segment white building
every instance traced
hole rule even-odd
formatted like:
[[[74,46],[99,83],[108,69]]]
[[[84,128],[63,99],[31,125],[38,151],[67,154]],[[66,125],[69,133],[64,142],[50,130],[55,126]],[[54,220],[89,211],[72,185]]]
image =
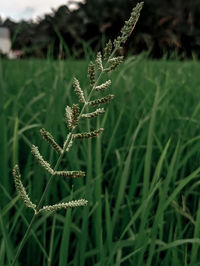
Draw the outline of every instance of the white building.
[[[9,54],[11,47],[10,33],[8,28],[4,27],[0,27],[0,52],[4,54],[9,55]]]

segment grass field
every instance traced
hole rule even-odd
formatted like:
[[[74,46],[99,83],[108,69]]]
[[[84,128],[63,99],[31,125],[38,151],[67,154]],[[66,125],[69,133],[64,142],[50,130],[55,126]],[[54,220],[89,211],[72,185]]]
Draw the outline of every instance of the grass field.
[[[89,202],[88,206],[66,211],[61,211],[52,215],[46,214],[38,217],[20,256],[18,265],[56,265],[60,266],[107,265],[186,265],[195,266],[200,265],[200,76],[200,63],[193,61],[184,62],[174,61],[150,61],[140,56],[135,59],[130,56],[112,76],[113,82],[111,88],[115,98],[97,124],[104,128],[104,133],[100,138],[76,143],[62,162],[62,167],[71,170],[86,170],[87,174],[86,178],[72,180],[56,179],[53,184],[45,201],[49,204],[72,199],[86,198]],[[58,142],[65,138],[67,130],[64,120],[64,108],[76,99],[72,87],[72,79],[74,75],[79,79],[82,87],[88,88],[87,69],[88,61],[41,61],[37,60],[7,61],[0,61],[0,266],[10,265],[20,241],[32,216],[32,211],[26,208],[14,189],[12,170],[14,164],[19,163],[23,181],[33,201],[37,203],[49,177],[33,159],[30,149],[31,143],[40,147],[41,154],[54,165],[56,161],[56,155],[40,137],[39,130],[43,126],[54,135]],[[96,122],[92,122],[91,127],[96,128]]]

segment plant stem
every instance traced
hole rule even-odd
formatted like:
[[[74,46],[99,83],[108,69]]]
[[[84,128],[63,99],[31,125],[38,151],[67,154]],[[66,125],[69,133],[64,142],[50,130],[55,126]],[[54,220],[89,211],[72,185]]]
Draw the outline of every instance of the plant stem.
[[[20,243],[18,248],[14,259],[11,265],[12,266],[14,266],[17,261],[18,258],[25,243],[29,235],[32,228],[32,226],[35,220],[36,216],[36,214],[34,214],[28,227],[25,233],[23,238]]]

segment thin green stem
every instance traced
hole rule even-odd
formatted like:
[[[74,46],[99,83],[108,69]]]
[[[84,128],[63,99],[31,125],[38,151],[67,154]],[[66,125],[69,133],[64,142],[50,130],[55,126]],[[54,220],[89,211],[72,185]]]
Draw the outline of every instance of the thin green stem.
[[[23,238],[20,243],[18,248],[14,259],[11,265],[12,266],[14,266],[17,261],[18,258],[25,243],[29,235],[32,228],[32,226],[35,220],[36,216],[36,214],[34,214],[30,223],[25,233]]]
[[[48,262],[48,266],[51,266],[52,264],[52,260],[53,246],[55,233],[56,219],[56,215],[54,215],[53,220],[52,228],[51,233],[50,243],[49,254]]]

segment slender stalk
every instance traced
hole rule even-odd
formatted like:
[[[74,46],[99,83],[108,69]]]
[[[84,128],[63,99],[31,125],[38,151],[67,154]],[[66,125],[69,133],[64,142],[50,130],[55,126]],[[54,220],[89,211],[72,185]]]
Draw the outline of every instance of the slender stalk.
[[[54,215],[53,220],[52,228],[51,233],[50,244],[49,251],[48,266],[51,266],[52,264],[52,259],[53,245],[55,233],[56,219],[56,215]]]
[[[18,248],[14,259],[11,265],[12,266],[14,266],[17,261],[18,258],[25,243],[29,235],[32,228],[32,226],[35,220],[36,216],[36,214],[34,214],[28,227],[23,237],[23,238],[20,243]]]

